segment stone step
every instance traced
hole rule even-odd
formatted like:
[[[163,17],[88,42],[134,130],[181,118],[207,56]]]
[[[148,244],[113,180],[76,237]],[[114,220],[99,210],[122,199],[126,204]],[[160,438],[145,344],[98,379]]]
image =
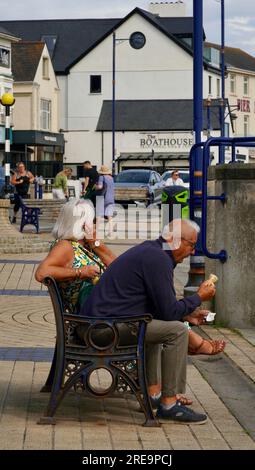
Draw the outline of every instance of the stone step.
[[[41,209],[41,213],[39,217],[39,224],[40,222],[41,221],[45,221],[53,223],[55,223],[56,220],[62,207],[65,203],[65,201],[60,200],[28,199],[29,200],[24,200],[25,204],[29,207],[37,207]],[[19,211],[17,215],[17,224],[19,224],[21,219],[21,211]],[[12,218],[12,210],[10,210],[10,215]]]
[[[35,253],[48,252],[50,247],[50,243],[46,241],[30,242],[31,243],[24,242],[22,239],[20,243],[6,244],[0,244],[0,254],[16,253]]]

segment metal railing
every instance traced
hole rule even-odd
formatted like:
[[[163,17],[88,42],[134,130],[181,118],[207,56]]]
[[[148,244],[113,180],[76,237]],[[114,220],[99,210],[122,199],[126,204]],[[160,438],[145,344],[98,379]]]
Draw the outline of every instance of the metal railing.
[[[191,220],[194,220],[194,209],[197,207],[201,207],[202,212],[201,223],[201,246],[199,247],[205,256],[212,259],[218,259],[222,262],[227,261],[227,252],[223,249],[217,253],[211,253],[207,247],[207,200],[220,200],[223,204],[228,196],[224,193],[218,196],[208,196],[207,191],[207,171],[210,164],[210,147],[215,146],[219,147],[219,149],[226,146],[231,146],[231,161],[228,163],[235,163],[235,151],[236,147],[255,147],[255,137],[237,137],[233,138],[225,137],[211,137],[205,142],[201,142],[193,145],[190,151],[190,216]],[[196,194],[196,190],[195,186],[197,176],[195,176],[196,166],[195,162],[197,149],[203,150],[202,169],[200,177],[202,177],[202,189],[201,194]],[[219,163],[226,163],[224,161]]]

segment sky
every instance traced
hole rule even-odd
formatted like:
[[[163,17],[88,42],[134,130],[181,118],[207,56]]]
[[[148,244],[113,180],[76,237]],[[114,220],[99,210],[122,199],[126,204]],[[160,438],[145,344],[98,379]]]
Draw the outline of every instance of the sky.
[[[141,8],[147,10],[150,0],[45,0],[41,1],[35,0],[0,0],[0,20],[39,19],[76,18],[87,18],[114,17],[121,18],[130,12],[136,6]],[[225,0],[225,45],[241,48],[255,57],[255,0]],[[221,19],[221,0],[203,0],[203,6],[204,28],[206,35],[207,41],[220,43]],[[186,5],[188,17],[192,15],[193,4],[193,0],[183,0]]]

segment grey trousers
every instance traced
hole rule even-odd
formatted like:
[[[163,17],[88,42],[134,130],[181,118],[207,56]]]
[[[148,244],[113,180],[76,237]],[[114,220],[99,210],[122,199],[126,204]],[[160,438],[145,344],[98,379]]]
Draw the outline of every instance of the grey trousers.
[[[170,321],[152,320],[147,326],[145,339],[146,345],[146,372],[148,385],[153,385],[161,383],[162,391],[162,396],[171,397],[179,393],[184,393],[186,386],[187,353],[188,349],[188,329],[182,322],[176,321]]]

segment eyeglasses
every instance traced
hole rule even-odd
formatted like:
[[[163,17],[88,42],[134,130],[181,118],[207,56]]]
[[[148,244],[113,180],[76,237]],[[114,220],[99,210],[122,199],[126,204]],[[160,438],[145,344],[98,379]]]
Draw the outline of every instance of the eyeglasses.
[[[186,241],[190,246],[192,249],[193,251],[195,249],[196,245],[197,242],[191,242],[191,241],[186,239],[186,238],[181,237],[181,239]]]

